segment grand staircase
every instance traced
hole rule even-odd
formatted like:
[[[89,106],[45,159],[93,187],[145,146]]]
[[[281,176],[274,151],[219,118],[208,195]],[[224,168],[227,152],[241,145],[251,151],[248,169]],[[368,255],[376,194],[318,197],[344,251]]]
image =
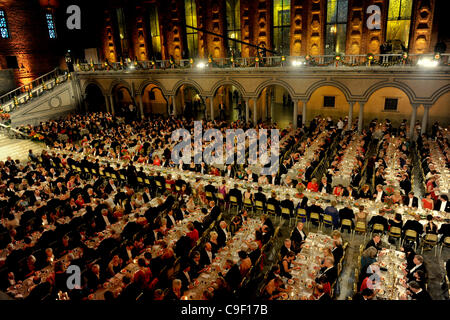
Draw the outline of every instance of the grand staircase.
[[[31,148],[34,154],[40,154],[43,149],[45,149],[45,144],[39,142],[35,142],[28,139],[19,139],[11,138],[4,134],[5,133],[0,133],[0,161],[5,161],[9,155],[14,160],[19,160],[23,162],[28,160],[28,152]]]

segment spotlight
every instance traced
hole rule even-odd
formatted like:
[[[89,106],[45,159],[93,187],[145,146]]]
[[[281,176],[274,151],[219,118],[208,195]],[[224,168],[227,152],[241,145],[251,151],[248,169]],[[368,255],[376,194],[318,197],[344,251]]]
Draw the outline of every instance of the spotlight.
[[[204,62],[199,62],[196,66],[198,67],[196,68],[202,69],[206,67],[206,63]]]
[[[421,66],[428,67],[434,67],[438,66],[438,61],[427,57],[423,57],[421,58],[420,58],[417,64]]]
[[[293,60],[292,62],[292,66],[297,67],[301,66],[301,65],[305,64],[305,62],[300,60]]]

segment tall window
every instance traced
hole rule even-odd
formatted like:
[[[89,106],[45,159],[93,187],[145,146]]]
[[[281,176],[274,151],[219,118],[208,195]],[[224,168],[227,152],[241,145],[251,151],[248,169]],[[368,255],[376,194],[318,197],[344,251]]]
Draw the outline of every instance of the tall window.
[[[288,55],[290,47],[290,12],[291,4],[290,0],[273,0],[273,36],[274,46],[275,50],[279,52],[284,55]]]
[[[125,56],[128,54],[128,45],[127,41],[128,37],[127,33],[126,22],[125,16],[123,8],[117,8],[116,11],[118,27],[119,34],[122,52],[122,55]]]
[[[151,5],[149,9],[150,19],[150,29],[153,53],[159,55],[161,52],[161,45],[160,30],[158,12],[156,5]]]
[[[198,37],[197,30],[193,29],[189,27],[186,27],[186,34],[188,49],[188,57],[196,57],[198,53]],[[185,0],[185,18],[187,26],[197,27],[197,18],[196,5],[195,0]]]
[[[387,41],[391,40],[393,42],[392,45],[394,50],[398,49],[401,50],[401,46],[408,47],[410,28],[412,8],[413,4],[413,0],[390,0],[389,2],[388,17],[386,39]]]
[[[6,39],[10,37],[9,33],[8,28],[5,11],[4,10],[0,10],[0,36],[2,39]]]
[[[54,18],[52,13],[47,13],[46,16],[46,20],[48,28],[49,34],[50,39],[56,39],[57,35],[56,36],[56,31],[54,22]]]
[[[226,14],[227,30],[227,34],[228,38],[234,39],[241,40],[241,36],[240,13],[240,0],[226,0]],[[241,50],[241,43],[232,40],[228,40],[228,47],[234,50],[235,54],[239,54]]]
[[[326,24],[325,45],[325,54],[330,55],[345,52],[346,38],[347,27],[348,7],[348,0],[327,0],[327,20]]]

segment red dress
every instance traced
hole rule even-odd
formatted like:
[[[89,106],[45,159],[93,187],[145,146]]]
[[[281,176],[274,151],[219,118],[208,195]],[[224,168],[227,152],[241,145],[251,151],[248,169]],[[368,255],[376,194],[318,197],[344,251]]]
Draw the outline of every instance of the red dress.
[[[307,189],[314,192],[318,192],[319,186],[317,183],[309,182],[307,185]]]
[[[422,199],[422,208],[424,209],[428,209],[432,210],[433,208],[433,202],[429,202],[428,200],[424,199]]]
[[[193,247],[198,240],[199,238],[199,234],[197,230],[195,229],[192,231],[187,233],[186,236],[190,238],[191,242],[191,247]]]

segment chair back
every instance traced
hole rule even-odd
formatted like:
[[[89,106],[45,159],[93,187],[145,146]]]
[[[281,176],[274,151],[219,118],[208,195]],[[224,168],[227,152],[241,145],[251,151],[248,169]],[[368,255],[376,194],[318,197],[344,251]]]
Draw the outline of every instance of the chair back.
[[[304,209],[298,208],[297,211],[297,218],[306,218],[306,210]]]
[[[310,214],[310,220],[320,220],[320,216],[319,213],[313,212]]]
[[[216,195],[218,199],[223,200],[224,200],[224,195],[220,192],[219,191]]]
[[[281,209],[282,214],[286,215],[290,215],[290,212],[289,208],[283,207]]]
[[[268,205],[267,203],[267,210],[271,212],[275,212],[276,210],[274,205],[269,203]]]
[[[348,219],[343,219],[341,223],[342,227],[343,226],[351,227],[352,225],[352,221]]]
[[[373,225],[373,231],[376,232],[384,232],[384,226],[381,224],[377,224],[377,223]]]
[[[323,222],[326,224],[331,224],[333,220],[332,216],[328,214],[324,214],[323,218]]]
[[[255,201],[255,206],[260,209],[264,208],[263,207],[263,202],[258,200]]]
[[[251,199],[247,198],[244,198],[244,203],[245,205],[249,205],[252,206],[252,204]]]
[[[238,202],[236,197],[234,196],[230,196],[230,199],[229,199],[231,203],[236,204],[238,203],[236,202]]]
[[[140,183],[143,183],[143,181],[142,177],[137,177],[137,181]]]
[[[409,229],[405,231],[405,237],[408,238],[413,238],[415,240],[417,237],[417,232],[414,230]]]
[[[424,241],[425,241],[429,244],[436,244],[438,240],[438,238],[437,234],[436,234],[429,233],[425,235]]]
[[[364,222],[360,221],[359,221],[356,223],[355,230],[361,232],[366,232],[366,226]]]
[[[399,237],[401,234],[401,229],[399,227],[391,226],[390,231],[390,236],[395,237]]]
[[[207,192],[205,194],[207,198],[213,198],[213,194],[209,191],[205,191]]]

